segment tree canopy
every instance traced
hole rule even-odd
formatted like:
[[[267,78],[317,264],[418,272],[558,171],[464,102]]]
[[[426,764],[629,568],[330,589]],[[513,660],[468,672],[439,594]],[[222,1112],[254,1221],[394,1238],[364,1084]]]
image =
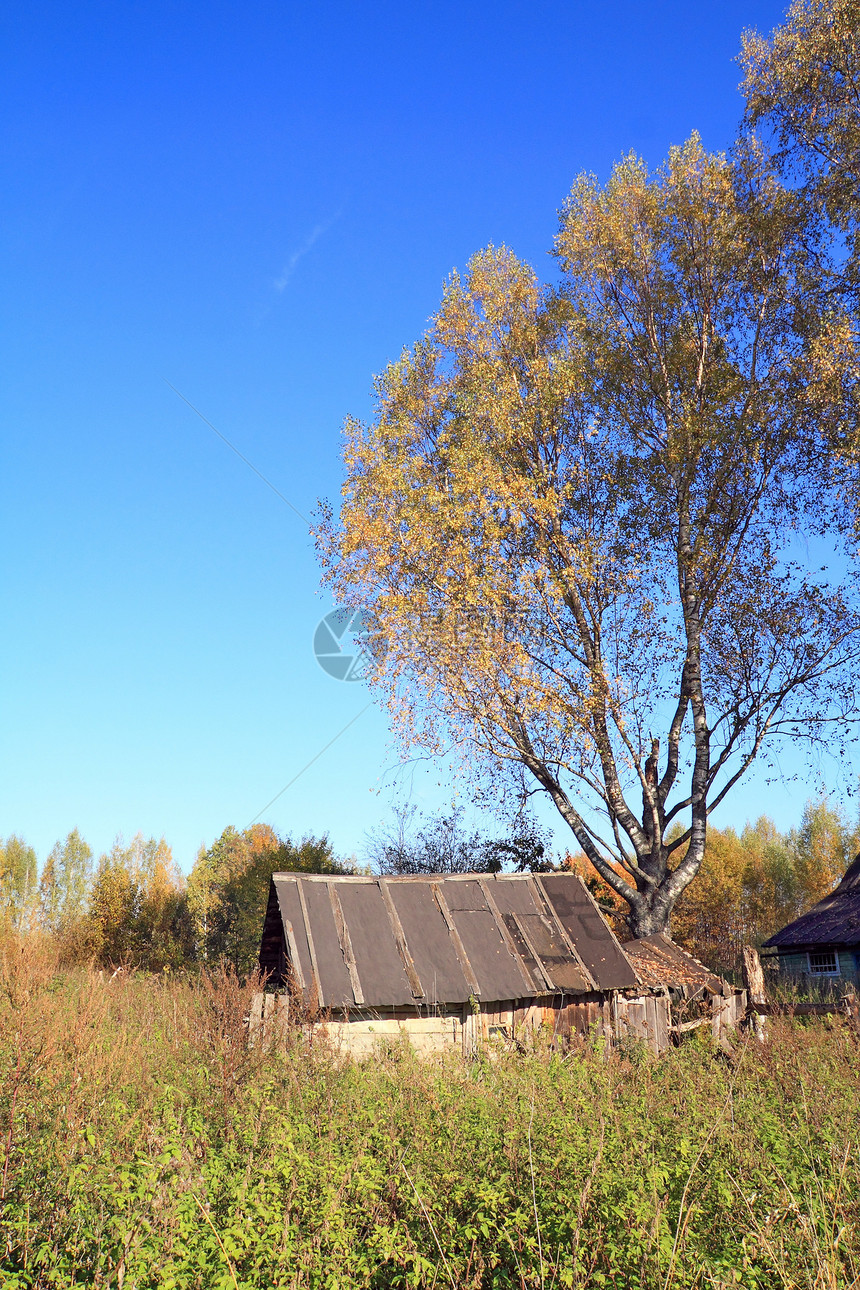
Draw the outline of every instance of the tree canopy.
[[[47,928],[54,932],[67,931],[84,916],[92,871],[92,850],[80,835],[78,828],[73,828],[63,842],[57,842],[46,859],[40,876],[39,889],[42,918]]]
[[[706,852],[698,880],[680,898],[673,919],[673,936],[717,972],[741,971],[744,945],[759,945],[834,889],[860,847],[860,827],[824,797],[807,801],[799,827],[782,834],[768,817],[762,817],[737,832],[730,828],[709,830]]]
[[[0,925],[7,922],[16,927],[22,926],[33,911],[37,890],[37,859],[35,851],[18,834],[11,834],[6,840],[0,839]]]
[[[368,840],[367,857],[372,868],[384,875],[444,873],[498,872],[507,866],[522,871],[543,871],[552,867],[547,836],[534,821],[522,816],[508,833],[496,836],[465,828],[460,808],[431,817],[423,824],[416,822],[414,807],[396,811],[392,824],[371,834]]]
[[[81,948],[88,948],[93,957],[107,964],[121,964],[155,970],[180,968],[193,959],[193,930],[185,897],[185,883],[165,840],[137,834],[127,847],[119,837],[110,851],[100,857],[89,897],[87,917],[80,930]]]
[[[195,928],[197,958],[204,964],[228,963],[241,975],[252,971],[257,963],[271,875],[277,871],[341,874],[354,872],[352,867],[337,860],[327,834],[318,838],[308,835],[295,844],[290,838],[282,838],[267,824],[255,824],[242,831],[228,826],[209,849],[201,849],[188,880],[188,901]]]
[[[742,54],[749,121],[755,127],[769,130],[783,174],[800,182],[820,202],[833,224],[848,234],[852,241],[851,276],[857,286],[860,246],[857,241],[860,210],[860,3],[856,0],[795,0],[788,12],[786,22],[768,39],[752,29],[744,33]]]
[[[337,874],[354,872],[352,865],[337,859],[327,836],[306,836],[297,842],[279,836],[270,825],[256,824],[242,831],[228,826],[210,848],[201,848],[188,879],[180,872],[167,841],[138,833],[127,845],[119,836],[93,867],[92,850],[76,828],[53,846],[39,874],[35,850],[16,834],[0,842],[0,930],[27,927],[47,934],[55,941],[61,961],[68,963],[95,962],[105,967],[155,972],[228,967],[243,977],[256,970],[271,874],[278,869]]]
[[[845,558],[824,569],[808,555],[821,542],[844,552],[851,525],[835,443],[855,430],[855,341],[850,318],[836,305],[827,245],[803,195],[784,188],[754,140],[729,157],[709,155],[695,135],[654,175],[633,155],[621,161],[606,184],[581,176],[562,211],[555,249],[562,282],[550,289],[506,248],[488,248],[450,280],[430,330],[378,379],[375,418],[347,424],[346,477],[339,523],[327,512],[318,532],[328,578],[340,600],[373,616],[380,642],[377,686],[404,740],[435,752],[455,744],[491,777],[512,769],[524,788],[547,793],[593,866],[627,905],[634,935],[661,930],[703,860],[708,816],[759,756],[766,756],[780,737],[837,739],[858,710],[854,682],[860,639],[855,572]]]

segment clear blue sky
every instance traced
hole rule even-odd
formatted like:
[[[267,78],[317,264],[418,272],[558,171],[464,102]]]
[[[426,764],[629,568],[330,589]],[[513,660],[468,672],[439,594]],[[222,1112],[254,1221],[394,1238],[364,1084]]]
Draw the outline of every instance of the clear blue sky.
[[[2,21],[3,381],[2,385],[3,583],[0,833],[21,832],[43,855],[74,824],[101,851],[118,832],[165,835],[182,867],[227,824],[246,825],[368,702],[362,685],[337,684],[317,667],[310,648],[315,623],[327,609],[311,542],[300,519],[167,387],[172,382],[304,514],[340,488],[340,423],[370,409],[371,377],[421,333],[451,269],[488,242],[505,243],[546,273],[557,211],[579,170],[606,175],[613,160],[633,148],[654,164],[696,127],[710,148],[729,144],[741,109],[735,58],[743,26],[773,27],[783,6],[761,0],[684,3],[423,3],[96,4],[9,6]],[[393,757],[383,714],[371,708],[264,815],[283,832],[329,831],[339,851],[360,850],[365,831],[387,813]],[[783,826],[797,821],[804,787],[764,789],[760,782],[739,796],[725,823],[769,810]],[[443,774],[425,776],[418,801],[451,795]]]

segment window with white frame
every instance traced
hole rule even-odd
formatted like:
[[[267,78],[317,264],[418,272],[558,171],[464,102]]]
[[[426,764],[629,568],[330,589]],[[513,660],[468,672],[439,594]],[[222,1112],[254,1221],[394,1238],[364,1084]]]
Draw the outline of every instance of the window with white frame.
[[[809,974],[823,976],[839,976],[839,963],[836,951],[830,950],[822,950],[808,953]]]

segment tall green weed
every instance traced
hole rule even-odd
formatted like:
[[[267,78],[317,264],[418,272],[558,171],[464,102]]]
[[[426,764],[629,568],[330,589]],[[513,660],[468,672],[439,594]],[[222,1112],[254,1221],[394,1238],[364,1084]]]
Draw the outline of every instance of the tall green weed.
[[[257,1287],[541,1287],[607,1287],[667,1290],[671,1287],[846,1288],[860,1284],[860,1109],[857,1035],[841,1021],[774,1021],[766,1045],[742,1041],[732,1062],[696,1040],[656,1060],[637,1052],[607,1057],[587,1048],[563,1058],[550,1050],[465,1063],[456,1057],[420,1062],[396,1044],[360,1066],[297,1033],[279,1053],[247,1049],[243,1028],[252,990],[226,975],[197,983],[80,971],[58,975],[49,960],[23,954],[0,963],[0,1265],[3,1287],[112,1287],[127,1290],[250,1290]]]

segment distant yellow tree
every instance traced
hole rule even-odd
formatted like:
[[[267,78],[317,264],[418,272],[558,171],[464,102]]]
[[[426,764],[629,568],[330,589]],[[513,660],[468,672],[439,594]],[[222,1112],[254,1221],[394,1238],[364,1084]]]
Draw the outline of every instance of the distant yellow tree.
[[[860,851],[860,831],[856,822],[851,824],[844,812],[832,806],[825,796],[807,802],[799,829],[792,835],[791,842],[795,857],[797,913],[803,912],[821,899],[837,885],[848,866]]]
[[[39,882],[39,894],[41,918],[46,929],[55,933],[68,932],[76,922],[82,918],[85,912],[92,869],[92,851],[76,828],[71,830],[63,842],[57,842],[45,860]]]
[[[0,922],[19,928],[24,925],[35,911],[37,900],[37,875],[38,867],[36,853],[18,834],[12,834],[5,841],[0,838]]]
[[[89,904],[90,939],[95,955],[105,962],[116,964],[124,962],[151,970],[180,967],[194,958],[191,920],[188,910],[184,880],[164,839],[146,839],[139,833],[127,847],[119,838],[109,853],[100,856]]]
[[[743,945],[759,945],[826,895],[837,884],[860,845],[856,826],[850,825],[843,812],[832,806],[825,797],[807,801],[799,828],[783,834],[767,816],[745,826],[739,836],[733,829],[710,829],[704,860],[697,882],[687,890],[677,904],[672,921],[672,936],[717,971],[740,971]]]
[[[194,956],[192,924],[188,907],[185,879],[175,862],[169,845],[162,838],[157,842],[153,838],[141,848],[137,874],[138,894],[137,933],[139,958],[152,970],[181,967],[193,961]]]
[[[126,849],[118,838],[109,853],[102,854],[99,859],[89,901],[90,938],[95,955],[105,963],[116,965],[129,961],[136,947],[135,924],[138,893],[135,874],[131,867]]]
[[[740,962],[743,946],[753,940],[750,923],[751,915],[746,897],[750,873],[750,857],[746,847],[733,829],[719,830],[712,826],[709,830],[703,862],[696,882],[685,891],[674,909],[671,928],[673,938],[713,969],[723,971],[736,969]]]

